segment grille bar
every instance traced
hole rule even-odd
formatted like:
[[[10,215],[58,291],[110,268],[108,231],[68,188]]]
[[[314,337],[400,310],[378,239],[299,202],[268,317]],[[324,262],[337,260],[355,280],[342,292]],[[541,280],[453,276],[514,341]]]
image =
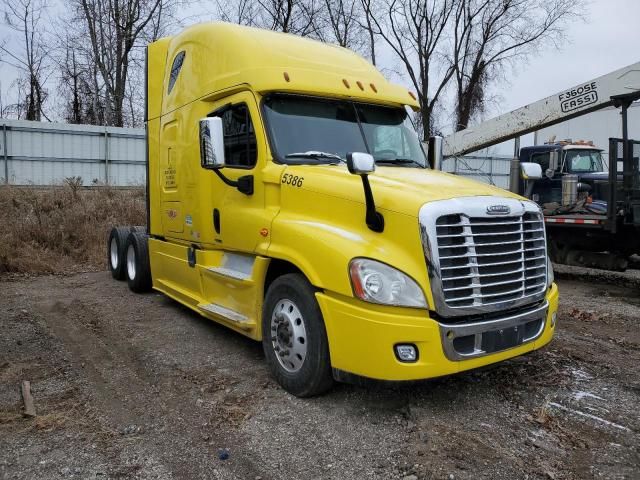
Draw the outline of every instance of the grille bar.
[[[477,236],[492,236],[513,235],[517,235],[523,232],[519,230],[513,230],[515,231],[499,232],[473,233],[468,234],[468,236],[476,237]],[[457,233],[458,234],[444,235],[438,235],[438,238],[459,238],[461,234]],[[533,229],[531,230],[525,230],[524,233],[544,232],[544,229]]]
[[[527,277],[526,278],[521,276],[516,279],[512,280],[507,280],[503,281],[484,284],[472,284],[460,287],[455,287],[443,288],[444,292],[453,291],[468,290],[474,288],[479,288],[499,286],[512,283],[520,283],[524,280],[528,280],[538,278],[546,278],[546,274],[540,274]]]
[[[506,225],[519,225],[520,222],[515,222],[509,221],[511,222],[500,222],[478,223],[473,222],[473,226],[483,226]],[[454,224],[438,224],[436,228],[445,227],[460,227],[464,225],[460,223],[456,223]],[[542,223],[542,220],[527,220],[521,223],[527,224],[532,223]]]
[[[485,263],[482,265],[486,267],[491,266],[495,266],[508,264],[513,263],[521,263],[520,259],[513,261],[508,261],[492,263]],[[452,266],[441,266],[441,270],[448,270],[464,268],[468,268],[474,265],[470,264],[464,264],[466,265]],[[542,260],[547,259],[544,255],[542,256],[527,258],[527,261]]]
[[[451,256],[441,256],[439,260],[455,259],[459,258],[480,257],[491,257],[498,256],[511,255],[528,252],[536,250],[546,250],[546,247],[536,247],[528,249],[520,249],[511,251],[503,252],[492,253],[480,254],[467,254]],[[476,248],[481,245],[475,244],[474,245]]]
[[[464,243],[447,245],[443,245],[439,247],[441,249],[474,246],[478,247],[503,245],[516,244],[521,244],[523,240],[519,240],[498,242],[484,243],[480,243],[468,242]],[[532,242],[539,241],[542,239],[536,238],[531,239],[524,239],[524,242]]]

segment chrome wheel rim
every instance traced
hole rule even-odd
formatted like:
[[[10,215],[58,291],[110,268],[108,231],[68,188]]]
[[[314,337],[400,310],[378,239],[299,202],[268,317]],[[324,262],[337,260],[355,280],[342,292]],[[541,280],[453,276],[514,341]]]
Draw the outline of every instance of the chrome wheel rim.
[[[117,269],[119,264],[118,251],[118,247],[117,242],[115,237],[111,239],[110,246],[110,260],[112,269],[115,270]]]
[[[132,244],[129,244],[127,251],[127,272],[129,279],[134,280],[136,275],[136,265],[135,252],[134,248]]]
[[[279,363],[287,372],[294,373],[300,370],[304,363],[307,352],[307,341],[306,330],[302,315],[299,309],[295,303],[288,299],[281,299],[276,304],[271,316],[271,336],[272,348]]]

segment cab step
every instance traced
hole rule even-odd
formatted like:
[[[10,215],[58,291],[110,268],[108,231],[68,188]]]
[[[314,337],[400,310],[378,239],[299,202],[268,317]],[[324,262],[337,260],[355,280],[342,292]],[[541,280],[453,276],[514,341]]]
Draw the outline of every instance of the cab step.
[[[230,321],[237,325],[241,328],[248,329],[254,328],[256,324],[248,317],[236,311],[215,303],[210,303],[206,304],[202,303],[197,305],[199,309]]]
[[[247,281],[251,280],[251,274],[236,270],[225,267],[208,267],[206,270],[215,274],[237,280],[243,281]]]

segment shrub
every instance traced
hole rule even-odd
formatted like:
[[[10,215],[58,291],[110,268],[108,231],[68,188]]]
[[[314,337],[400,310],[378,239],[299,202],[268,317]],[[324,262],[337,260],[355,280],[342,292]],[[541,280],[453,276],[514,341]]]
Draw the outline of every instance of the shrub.
[[[142,225],[146,222],[145,205],[145,192],[143,187],[120,189],[104,186],[88,189],[79,188],[77,182],[66,181],[64,185],[50,188],[0,186],[0,272],[51,273],[101,269],[106,268],[106,242],[110,227],[117,225]]]

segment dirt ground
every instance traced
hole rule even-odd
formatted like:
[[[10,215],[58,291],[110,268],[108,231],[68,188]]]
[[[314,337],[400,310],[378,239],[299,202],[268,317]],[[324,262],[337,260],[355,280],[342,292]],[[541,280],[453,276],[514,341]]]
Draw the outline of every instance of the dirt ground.
[[[0,278],[0,478],[265,479],[479,479],[640,479],[640,291],[637,287],[604,285],[592,280],[560,280],[561,308],[556,339],[544,350],[483,370],[411,385],[391,387],[339,385],[324,397],[302,400],[284,393],[267,373],[260,345],[202,318],[159,294],[135,295],[122,283],[113,281],[107,271],[60,276]],[[38,417],[22,418],[19,388],[22,379],[31,380]]]

